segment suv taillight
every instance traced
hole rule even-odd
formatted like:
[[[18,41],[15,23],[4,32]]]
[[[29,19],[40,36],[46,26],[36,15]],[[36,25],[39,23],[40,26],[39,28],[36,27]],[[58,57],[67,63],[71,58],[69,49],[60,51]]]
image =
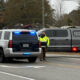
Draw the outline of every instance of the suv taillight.
[[[75,52],[79,51],[78,50],[78,48],[76,47],[72,47],[72,51]]]
[[[41,48],[41,43],[39,39],[39,48]]]
[[[12,40],[10,40],[9,39],[8,48],[12,48]]]

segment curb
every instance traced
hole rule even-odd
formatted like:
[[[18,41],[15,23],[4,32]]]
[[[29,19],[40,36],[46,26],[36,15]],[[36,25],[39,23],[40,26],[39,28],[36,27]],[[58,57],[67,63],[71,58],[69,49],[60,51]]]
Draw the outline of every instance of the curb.
[[[57,57],[70,58],[80,58],[80,55],[69,55],[57,54],[46,54],[46,57],[51,58]]]

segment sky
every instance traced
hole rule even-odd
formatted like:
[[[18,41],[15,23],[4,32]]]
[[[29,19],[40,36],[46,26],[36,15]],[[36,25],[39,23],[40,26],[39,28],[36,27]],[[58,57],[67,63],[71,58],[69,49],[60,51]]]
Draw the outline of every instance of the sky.
[[[67,13],[69,13],[73,10],[77,9],[79,5],[79,2],[80,0],[63,0],[61,4],[62,4],[61,8],[62,6],[62,14]],[[58,12],[59,5],[61,0],[49,0],[52,7],[52,8],[56,9],[56,12]]]
[[[77,9],[79,5],[78,2],[74,1],[65,1],[63,7],[64,5],[64,10],[63,8],[64,12],[64,13],[68,13],[75,9]],[[65,9],[66,7],[66,11]]]

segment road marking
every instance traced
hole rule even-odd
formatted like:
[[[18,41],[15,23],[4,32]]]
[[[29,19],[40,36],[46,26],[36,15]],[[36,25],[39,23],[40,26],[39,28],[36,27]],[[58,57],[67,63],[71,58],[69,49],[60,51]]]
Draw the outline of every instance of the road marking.
[[[44,68],[46,66],[20,66],[22,67],[18,66],[10,66],[4,65],[0,65],[0,67],[9,68],[36,68],[34,69]]]
[[[42,68],[46,66],[44,66],[25,66],[25,68]]]
[[[22,76],[9,73],[1,71],[0,72],[2,74],[6,74],[7,75],[16,77],[28,80],[36,80],[34,79]]]
[[[80,66],[70,65],[58,64],[56,65],[60,66],[69,68],[80,69]]]
[[[72,60],[76,60],[80,61],[80,58],[71,58]]]
[[[54,65],[67,68],[79,69],[80,69],[80,66],[75,65],[63,64],[53,63],[49,63],[47,64]]]

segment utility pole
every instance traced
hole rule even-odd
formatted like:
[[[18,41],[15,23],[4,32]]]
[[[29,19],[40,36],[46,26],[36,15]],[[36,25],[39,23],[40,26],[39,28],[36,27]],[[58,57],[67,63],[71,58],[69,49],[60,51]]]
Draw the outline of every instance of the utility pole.
[[[45,28],[45,9],[44,4],[44,0],[42,0],[42,27]]]

